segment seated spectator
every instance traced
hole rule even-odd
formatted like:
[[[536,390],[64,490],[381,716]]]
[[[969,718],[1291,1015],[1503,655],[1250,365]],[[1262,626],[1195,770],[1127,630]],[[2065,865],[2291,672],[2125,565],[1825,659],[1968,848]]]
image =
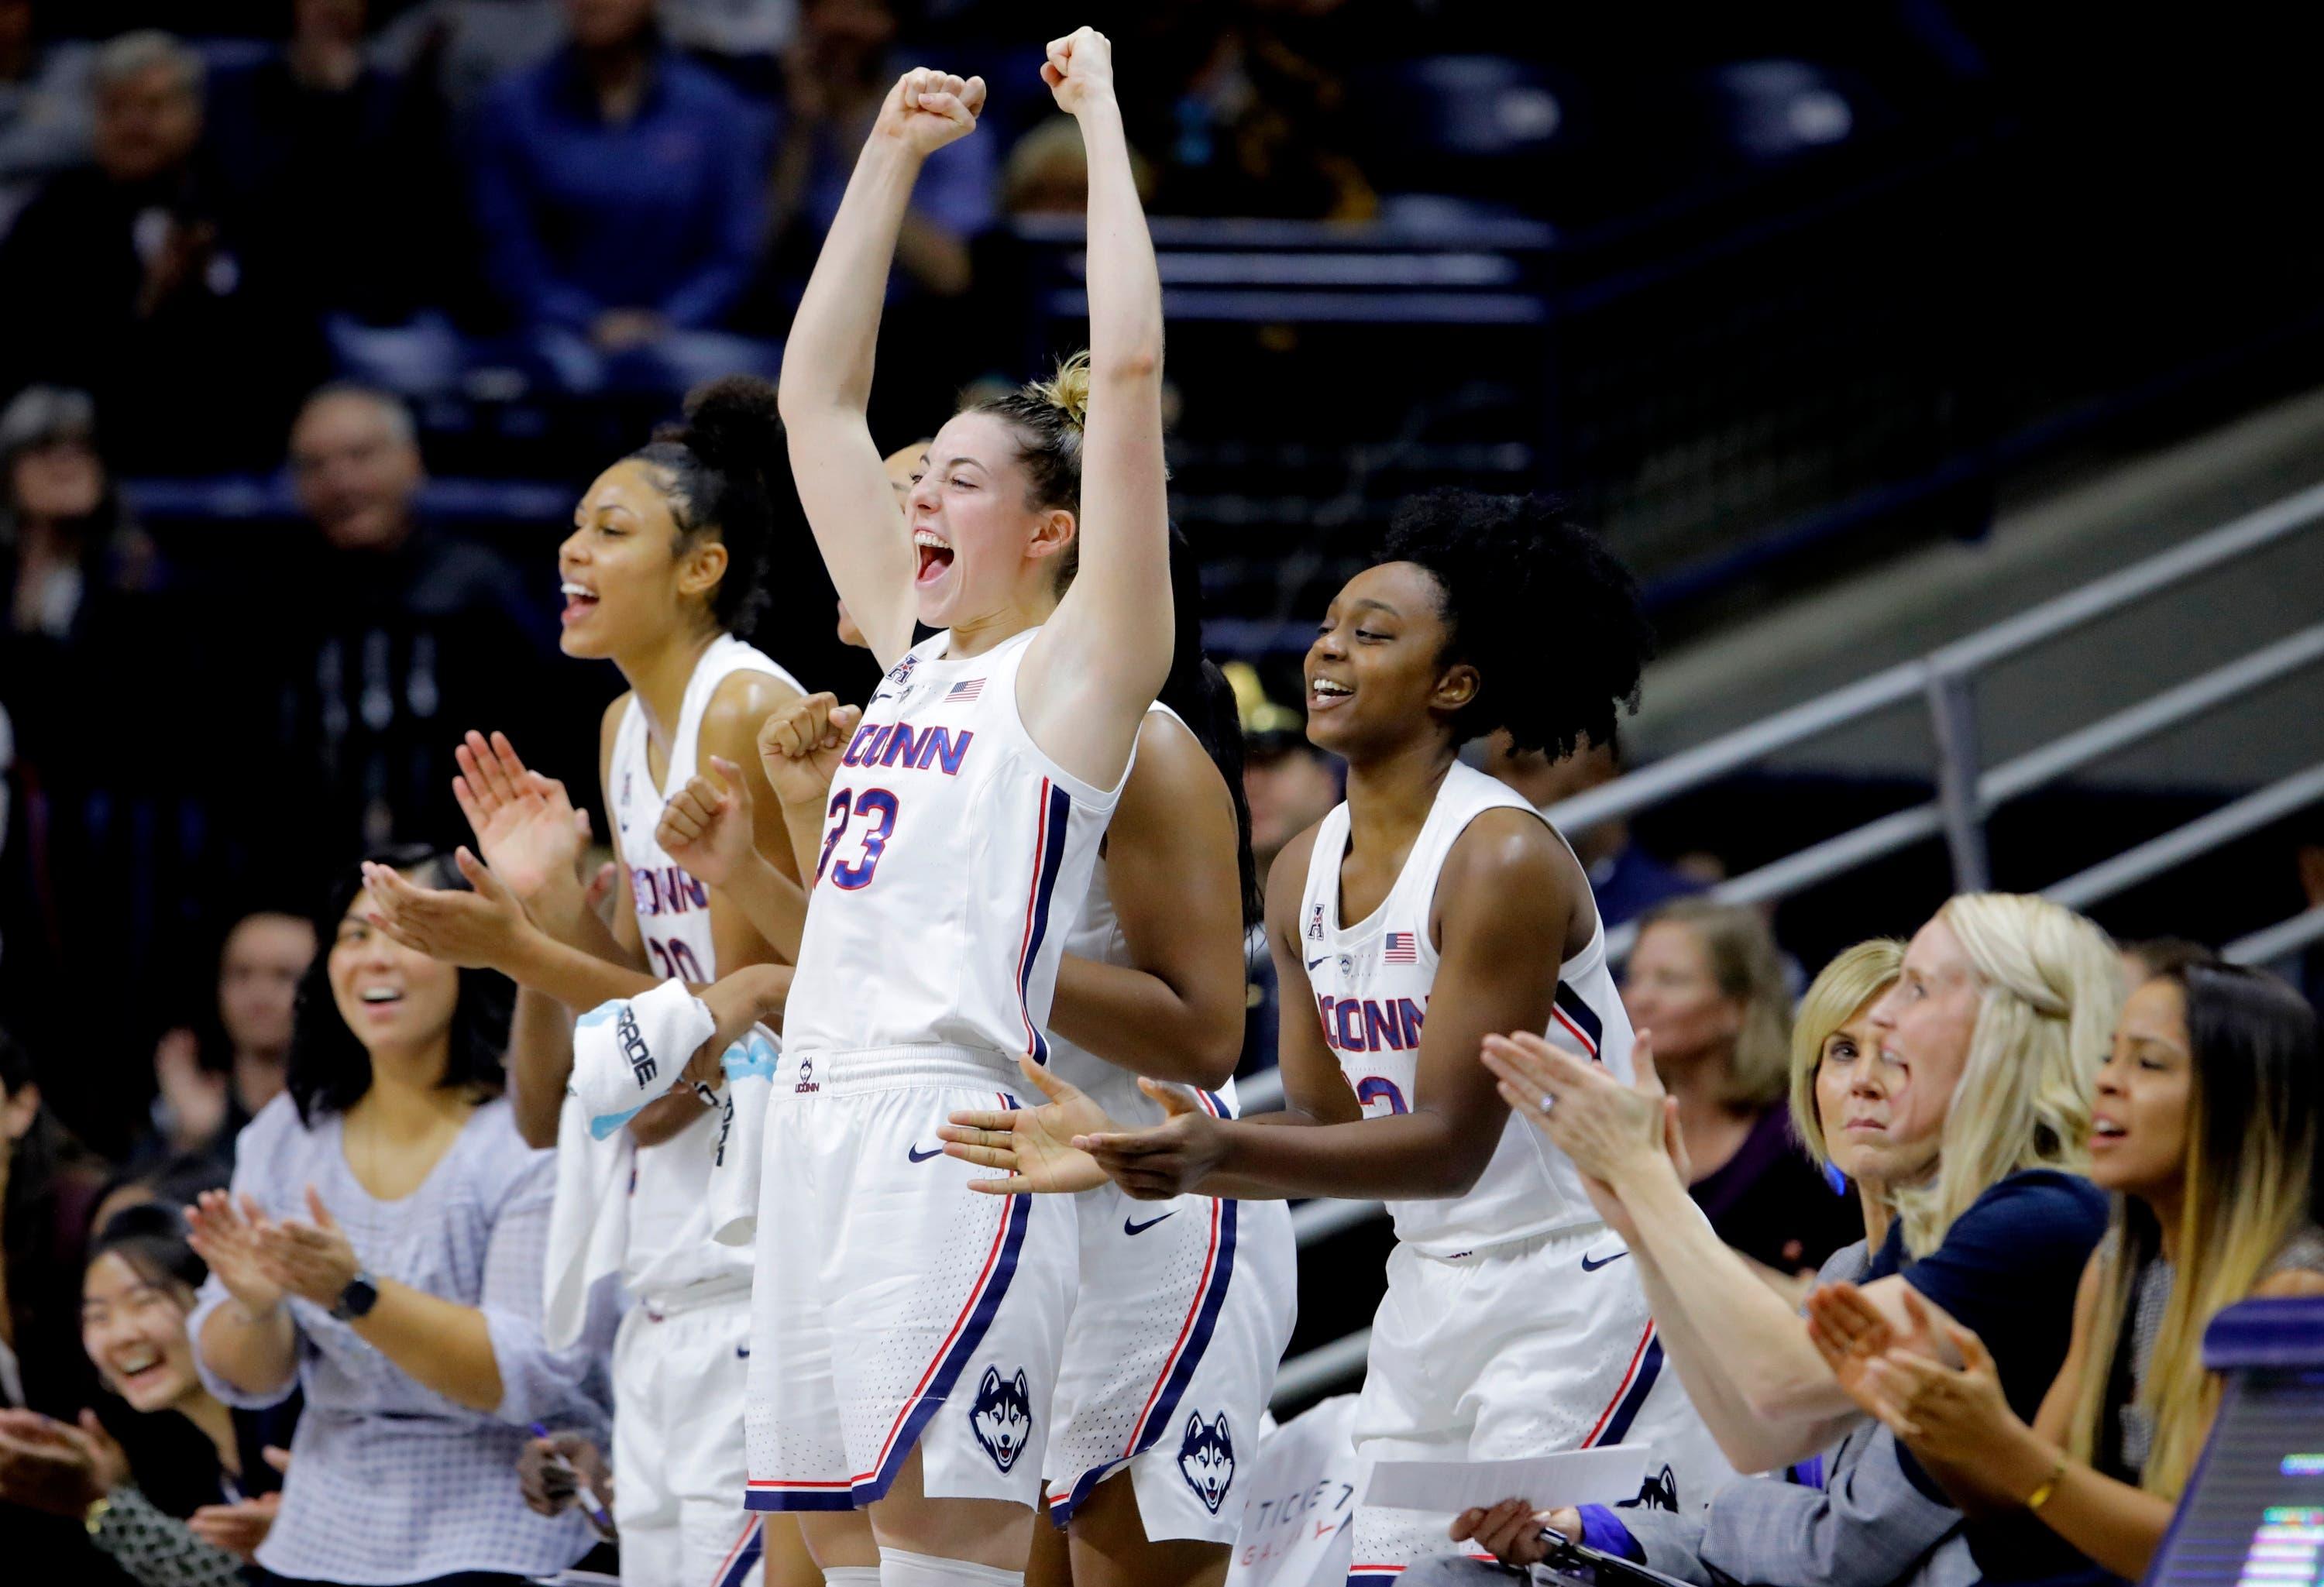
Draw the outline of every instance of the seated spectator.
[[[47,687],[23,697],[21,726],[28,757],[60,763],[69,744],[57,736],[69,725],[56,719],[81,708],[88,695],[68,680],[96,669],[115,678],[105,651],[128,639],[135,598],[158,582],[154,551],[121,500],[97,445],[95,402],[83,392],[38,385],[20,392],[0,413],[0,564],[8,604],[0,615],[0,673],[49,679]]]
[[[290,1422],[284,1416],[231,1410],[205,1389],[196,1370],[186,1323],[207,1269],[189,1247],[177,1210],[148,1205],[120,1213],[93,1242],[82,1287],[80,1326],[86,1352],[108,1391],[126,1405],[111,1415],[119,1437],[89,1408],[70,1424],[28,1411],[0,1411],[0,1499],[83,1521],[97,1548],[145,1587],[227,1587],[241,1581],[240,1566],[270,1525],[279,1499],[279,1466]]]
[[[309,874],[399,830],[448,837],[465,830],[450,793],[452,751],[464,727],[513,718],[521,703],[538,720],[541,699],[570,698],[568,730],[576,743],[602,704],[585,688],[549,685],[553,572],[542,567],[529,595],[522,577],[491,547],[422,519],[418,507],[425,470],[410,413],[395,397],[368,388],[336,384],[314,393],[290,431],[290,465],[297,501],[318,533],[290,554],[269,558],[263,572],[275,588],[298,594],[278,608],[279,623],[233,637],[248,648],[234,672],[271,695],[250,706],[244,730],[268,736],[251,752],[313,797],[263,812],[268,853],[292,874]],[[557,765],[550,771],[577,777],[586,768]],[[249,564],[236,563],[231,574],[244,580]]]
[[[594,1339],[570,1353],[549,1352],[540,1337],[541,1277],[552,1187],[551,1157],[524,1147],[501,1092],[508,1011],[505,983],[403,950],[376,927],[357,873],[346,871],[318,921],[328,946],[303,983],[287,1090],[244,1131],[231,1193],[206,1194],[191,1215],[194,1246],[211,1269],[189,1326],[203,1382],[226,1404],[256,1410],[305,1393],[281,1512],[255,1558],[266,1570],[293,1578],[350,1581],[375,1576],[384,1560],[411,1581],[465,1572],[540,1576],[567,1567],[588,1550],[586,1522],[538,1517],[526,1509],[515,1469],[531,1422],[574,1425],[603,1439],[603,1401],[590,1393]],[[440,886],[459,886],[458,873],[433,852],[405,848],[379,857]]]
[[[1610,930],[1667,900],[1703,891],[1705,884],[1658,859],[1633,842],[1627,819],[1616,817],[1582,828],[1568,838],[1589,874],[1605,926]],[[1543,809],[1614,780],[1624,770],[1618,736],[1601,745],[1588,745],[1553,763],[1538,751],[1513,752],[1504,735],[1496,734],[1489,741],[1482,768]]]
[[[1894,1435],[1869,1419],[1858,1419],[1834,1444],[1783,1476],[1743,1478],[1716,1491],[1706,1508],[1687,1512],[1591,1506],[1536,1513],[1520,1501],[1467,1515],[1456,1528],[1512,1564],[1529,1564],[1544,1557],[1538,1533],[1542,1526],[1702,1587],[1777,1582],[1794,1587],[1959,1587],[1976,1578],[1956,1509],[1922,1494],[1904,1475]],[[1892,1100],[1906,1080],[1903,1067],[1882,1057],[1871,1014],[1900,971],[1901,944],[1876,939],[1840,954],[1808,989],[1794,1026],[1791,1058],[1791,1103],[1801,1136],[1816,1158],[1853,1182],[1868,1237],[1836,1252],[1822,1269],[1827,1282],[1862,1278],[1891,1221],[1885,1176],[1895,1160],[1893,1145],[1849,1124]],[[1499,1573],[1469,1559],[1443,1558],[1423,1566],[1409,1587],[1489,1587]]]
[[[669,48],[656,26],[654,0],[566,0],[568,42],[544,63],[502,84],[478,111],[475,128],[475,198],[492,284],[567,389],[591,392],[615,383],[675,390],[741,369],[776,373],[773,351],[720,330],[747,286],[763,238],[765,142],[760,114],[713,74]]]
[[[316,947],[312,924],[301,917],[259,909],[244,916],[228,931],[221,949],[217,981],[217,1016],[226,1049],[223,1067],[205,1062],[197,1033],[180,1027],[165,1033],[156,1047],[153,1062],[156,1085],[152,1130],[134,1155],[134,1160],[147,1162],[182,1154],[214,1157],[230,1167],[235,1136],[284,1087],[297,987],[312,961]]]
[[[2066,1358],[2075,1277],[2105,1231],[2105,1198],[2079,1171],[2087,1159],[2091,1086],[2122,997],[2117,951],[2089,921],[2032,895],[1969,894],[1950,899],[1909,944],[1897,982],[1871,1015],[1882,1060],[1901,1069],[1899,1084],[1848,1124],[1877,1144],[1895,1217],[1866,1277],[1865,1297],[1924,1353],[1947,1352],[1943,1325],[1966,1324],[1989,1342],[2010,1402],[2029,1415]],[[1599,1208],[1631,1244],[1665,1350],[1678,1365],[1695,1406],[1738,1471],[1770,1471],[1815,1454],[1862,1416],[1794,1313],[1712,1234],[1667,1151],[1666,1101],[1645,1060],[1635,1089],[1531,1036],[1488,1038],[1484,1060],[1502,1079],[1502,1094],[1600,1187]],[[2030,1578],[2074,1569],[2073,1555],[2041,1532],[2002,1521],[1978,1546],[1981,1564],[2007,1555],[2012,1574]],[[1923,1495],[1941,1502],[1944,1491],[1908,1456],[1904,1472]]]
[[[1059,216],[1077,219],[1086,213],[1088,168],[1085,150],[1076,125],[1069,116],[1056,115],[1038,123],[1011,147],[1001,175],[1001,199],[1003,209],[1011,217]],[[1134,150],[1130,151],[1134,180],[1142,203],[1152,199],[1154,180],[1151,164]]]
[[[405,319],[417,309],[458,300],[471,248],[458,173],[448,158],[441,103],[429,84],[410,85],[365,58],[364,32],[373,0],[291,0],[290,37],[280,51],[249,69],[220,76],[212,87],[207,139],[250,225],[250,247],[263,256],[275,290],[296,293],[303,311],[343,310],[374,323]]]
[[[797,40],[782,55],[781,135],[774,166],[772,209],[778,273],[801,286],[834,217],[879,108],[908,62],[893,58],[899,22],[891,0],[802,0]],[[989,139],[960,138],[925,161],[897,241],[890,298],[957,298],[972,282],[970,240],[991,221],[994,210],[995,153]]]
[[[1838,1249],[1863,1233],[1859,1216],[1801,1150],[1783,1103],[1791,1029],[1790,999],[1776,947],[1760,914],[1750,909],[1683,899],[1649,912],[1624,972],[1621,994],[1633,1028],[1650,1031],[1661,1081],[1677,1104],[1677,1123],[1693,1177],[1689,1189],[1721,1241],[1761,1267],[1795,1305],[1806,1293],[1796,1278],[1813,1272]]]
[[[93,51],[82,43],[43,41],[33,0],[0,0],[0,235],[5,235],[14,217],[47,177],[85,161],[89,153],[92,117],[89,71]]]
[[[168,34],[143,31],[116,38],[98,51],[92,73],[97,104],[92,162],[58,173],[24,208],[0,250],[0,297],[20,308],[0,352],[0,391],[38,379],[71,383],[94,391],[117,433],[134,446],[125,460],[147,471],[207,472],[256,463],[280,422],[285,383],[294,375],[300,346],[268,304],[269,292],[250,279],[241,232],[199,148],[205,112],[202,59]]]
[[[2324,1296],[2324,1230],[2318,1227],[2319,1051],[2317,1017],[2292,988],[2262,972],[2200,962],[2153,976],[2129,999],[2097,1086],[2091,1178],[2114,1196],[2112,1226],[2080,1276],[2071,1349],[2030,1424],[2006,1392],[1991,1353],[1971,1328],[1945,1328],[1962,1366],[1940,1363],[1904,1347],[1889,1324],[1845,1286],[1819,1297],[1812,1314],[1816,1342],[1859,1404],[1883,1420],[1970,1513],[2034,1514],[2058,1536],[2102,1569],[2134,1582],[2145,1575],[2202,1449],[2219,1401],[2220,1382],[2201,1362],[2202,1334],[2219,1310],[2250,1296]],[[1979,1554],[1989,1577],[2012,1573],[2015,1562]]]

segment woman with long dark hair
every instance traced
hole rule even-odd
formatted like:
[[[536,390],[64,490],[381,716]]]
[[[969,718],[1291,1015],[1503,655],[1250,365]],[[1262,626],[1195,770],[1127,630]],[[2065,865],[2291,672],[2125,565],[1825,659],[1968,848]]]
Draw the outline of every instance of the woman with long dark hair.
[[[376,1583],[472,1572],[479,1580],[530,1576],[563,1569],[589,1547],[580,1517],[541,1518],[525,1508],[515,1469],[530,1423],[556,1421],[602,1435],[604,1415],[585,1352],[551,1352],[540,1328],[543,1250],[552,1190],[550,1157],[526,1148],[500,1091],[509,1010],[504,984],[489,973],[458,970],[401,946],[382,929],[360,874],[338,878],[318,925],[324,950],[302,983],[286,1089],[242,1134],[231,1192],[207,1193],[189,1214],[194,1245],[211,1270],[189,1324],[205,1384],[227,1405],[260,1408],[301,1389],[306,1399],[280,1518],[257,1556],[262,1566],[290,1579]],[[430,886],[456,886],[458,874],[434,851],[405,847],[370,861]]]

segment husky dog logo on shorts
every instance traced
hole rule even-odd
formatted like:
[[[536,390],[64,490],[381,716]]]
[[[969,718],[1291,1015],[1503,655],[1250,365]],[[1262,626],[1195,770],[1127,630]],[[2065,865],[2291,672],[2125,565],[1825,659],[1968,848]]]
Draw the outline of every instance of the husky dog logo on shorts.
[[[1229,1423],[1223,1411],[1207,1426],[1197,1413],[1190,1414],[1177,1459],[1181,1474],[1212,1515],[1217,1514],[1231,1484],[1236,1466]]]
[[[1020,1368],[1010,1379],[1002,1379],[995,1368],[987,1367],[971,1410],[972,1427],[977,1439],[1002,1473],[1008,1472],[1027,1444],[1032,1420],[1027,1376]]]
[[[1676,1480],[1674,1470],[1665,1462],[1657,1472],[1650,1472],[1645,1479],[1636,1502],[1639,1508],[1677,1512],[1679,1508]]]

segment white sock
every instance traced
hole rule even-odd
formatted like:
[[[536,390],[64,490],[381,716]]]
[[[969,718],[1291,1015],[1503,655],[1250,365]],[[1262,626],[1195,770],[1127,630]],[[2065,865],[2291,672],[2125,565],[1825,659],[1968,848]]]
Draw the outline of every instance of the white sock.
[[[881,1569],[877,1566],[836,1566],[824,1568],[821,1573],[827,1587],[881,1587]]]
[[[881,1550],[880,1587],[1023,1587],[1025,1572],[1006,1570],[966,1561],[932,1556],[883,1546]]]

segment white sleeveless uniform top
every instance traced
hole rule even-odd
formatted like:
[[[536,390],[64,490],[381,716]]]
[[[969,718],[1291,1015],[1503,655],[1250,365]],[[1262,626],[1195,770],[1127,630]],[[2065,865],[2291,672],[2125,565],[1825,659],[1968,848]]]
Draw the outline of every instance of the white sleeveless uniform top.
[[[698,984],[714,981],[720,973],[712,937],[707,890],[672,861],[654,837],[667,795],[696,774],[701,718],[724,680],[736,672],[761,672],[796,689],[800,686],[790,674],[747,641],[721,634],[699,658],[682,698],[661,785],[657,785],[649,768],[649,727],[642,706],[632,697],[616,730],[609,779],[622,862],[627,869],[637,920],[651,973]],[[666,1295],[681,1288],[723,1280],[748,1285],[752,1252],[711,1241],[708,1186],[719,1130],[716,1112],[706,1112],[679,1136],[636,1153],[623,1278],[632,1295]]]
[[[948,658],[949,632],[923,641],[889,672],[867,706],[833,780],[797,974],[785,1015],[784,1052],[800,1064],[802,1088],[845,1072],[849,1061],[966,1060],[992,1068],[1002,1086],[1023,1084],[1012,1056],[1051,1056],[1046,1027],[1060,956],[1087,891],[1101,838],[1121,787],[1100,790],[1062,770],[1033,743],[1017,710],[1018,673],[1037,628],[973,658]]]
[[[1300,908],[1301,945],[1324,1036],[1369,1117],[1407,1112],[1415,1093],[1420,1034],[1439,957],[1430,924],[1440,873],[1455,840],[1480,813],[1502,807],[1536,813],[1529,803],[1499,781],[1456,761],[1440,787],[1429,816],[1385,900],[1368,919],[1350,927],[1340,920],[1340,872],[1349,835],[1349,807],[1342,802],[1325,817],[1317,833]],[[1480,1178],[1463,1197],[1388,1203],[1398,1239],[1424,1254],[1442,1257],[1599,1221],[1574,1166],[1534,1129],[1512,1115]],[[1631,1075],[1632,1033],[1607,964],[1602,920],[1598,920],[1586,947],[1561,966],[1548,1039],[1599,1061],[1627,1084]]]
[[[1113,1121],[1133,1128],[1161,1123],[1167,1116],[1165,1110],[1139,1088],[1137,1075],[1052,1033],[1049,1066],[1055,1073],[1097,1101]],[[1127,967],[1133,963],[1108,886],[1106,860],[1102,850],[1096,860],[1079,918],[1065,939],[1064,953],[1090,960]],[[1231,1077],[1215,1094],[1229,1116],[1237,1114],[1233,1083]],[[1176,712],[1158,703],[1149,708],[1148,722],[1157,714],[1183,723]]]

